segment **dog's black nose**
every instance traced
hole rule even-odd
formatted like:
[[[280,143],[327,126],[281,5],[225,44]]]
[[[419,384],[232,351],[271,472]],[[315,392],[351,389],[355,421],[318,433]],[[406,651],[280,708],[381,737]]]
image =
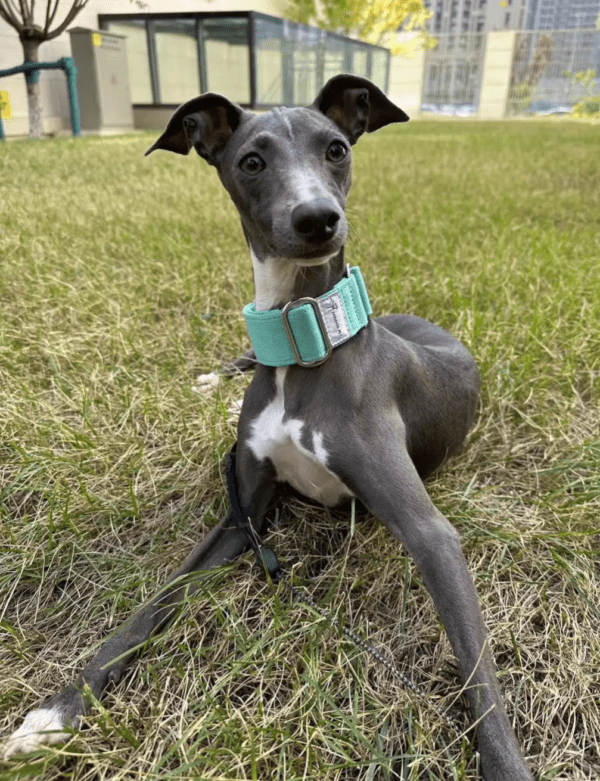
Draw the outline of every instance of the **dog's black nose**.
[[[327,199],[316,199],[316,200],[298,205],[293,209],[291,217],[293,228],[300,237],[309,242],[317,243],[326,241],[332,238],[337,231],[341,215],[338,209],[333,202]]]

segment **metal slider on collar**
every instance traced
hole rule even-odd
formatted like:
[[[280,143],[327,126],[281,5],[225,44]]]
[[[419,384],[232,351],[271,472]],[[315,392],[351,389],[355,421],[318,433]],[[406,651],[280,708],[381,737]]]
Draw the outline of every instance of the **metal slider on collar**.
[[[359,268],[345,266],[343,278],[329,292],[316,298],[304,297],[290,302],[281,309],[258,311],[253,303],[244,307],[244,315],[258,362],[264,365],[273,367],[295,365],[305,368],[318,367],[328,359],[336,348],[353,337],[367,325],[372,310]]]
[[[281,314],[284,327],[296,362],[299,366],[306,367],[314,367],[323,363],[329,358],[333,350],[333,345],[329,337],[327,329],[318,301],[310,297],[303,297],[285,305]],[[311,361],[304,361],[301,356],[297,345],[293,331],[289,322],[289,312],[293,309],[306,304],[311,306],[315,313],[326,349],[326,353],[322,358]]]
[[[309,297],[304,297],[287,303],[282,310],[281,314],[284,327],[297,365],[304,367],[314,367],[323,363],[331,356],[334,346],[330,338],[326,324],[319,303],[316,299]],[[289,320],[289,312],[293,309],[306,304],[310,305],[315,313],[326,349],[326,353],[323,357],[310,361],[304,361],[301,355],[292,329]],[[344,271],[344,276],[349,279],[351,275],[350,265],[346,263]]]

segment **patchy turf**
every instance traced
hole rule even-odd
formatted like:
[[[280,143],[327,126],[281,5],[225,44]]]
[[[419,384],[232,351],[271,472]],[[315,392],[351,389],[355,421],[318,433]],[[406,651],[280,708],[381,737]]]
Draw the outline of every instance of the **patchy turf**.
[[[221,458],[236,436],[226,408],[244,390],[247,380],[237,377],[210,396],[191,391],[196,373],[211,371],[248,347],[240,309],[252,296],[250,265],[236,216],[213,171],[196,159],[142,154],[153,139],[136,137],[0,145],[3,196],[0,238],[0,548],[0,732],[13,729],[23,713],[75,677],[94,646],[158,586],[225,509]],[[435,502],[459,529],[484,610],[505,696],[525,753],[542,779],[596,779],[600,773],[600,333],[600,145],[596,128],[571,122],[507,123],[420,122],[382,131],[356,146],[349,261],[361,265],[377,312],[411,311],[447,327],[470,346],[481,367],[484,398],[467,450],[428,485]],[[388,673],[310,611],[266,586],[247,557],[235,566],[202,575],[200,591],[183,605],[174,626],[150,643],[146,653],[87,719],[81,735],[28,761],[0,762],[0,776],[8,781],[33,773],[48,779],[313,779],[321,781],[478,778],[477,758],[468,739],[454,736],[427,703],[403,691]],[[399,546],[372,517],[351,524],[348,514],[319,512],[290,499],[273,540],[296,583],[394,657],[398,664],[462,719],[452,652],[418,574]]]

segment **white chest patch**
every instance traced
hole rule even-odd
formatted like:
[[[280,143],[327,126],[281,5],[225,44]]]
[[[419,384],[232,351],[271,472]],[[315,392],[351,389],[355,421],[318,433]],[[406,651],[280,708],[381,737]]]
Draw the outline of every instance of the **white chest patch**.
[[[344,498],[353,497],[352,493],[332,471],[327,468],[328,454],[322,443],[322,433],[313,431],[312,449],[306,448],[301,442],[304,424],[301,420],[289,419],[284,422],[284,383],[287,367],[276,368],[276,395],[255,420],[252,424],[252,434],[248,444],[256,458],[260,460],[269,458],[275,466],[278,481],[287,483],[307,497],[328,506],[334,507]]]

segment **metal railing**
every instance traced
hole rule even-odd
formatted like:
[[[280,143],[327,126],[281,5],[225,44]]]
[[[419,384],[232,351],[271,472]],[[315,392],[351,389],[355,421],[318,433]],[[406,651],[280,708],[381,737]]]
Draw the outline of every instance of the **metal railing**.
[[[534,113],[549,114],[569,113],[575,104],[587,95],[591,95],[600,90],[600,82],[597,77],[600,73],[600,32],[588,29],[566,30],[526,31],[518,33],[514,52],[507,110],[509,115]]]

